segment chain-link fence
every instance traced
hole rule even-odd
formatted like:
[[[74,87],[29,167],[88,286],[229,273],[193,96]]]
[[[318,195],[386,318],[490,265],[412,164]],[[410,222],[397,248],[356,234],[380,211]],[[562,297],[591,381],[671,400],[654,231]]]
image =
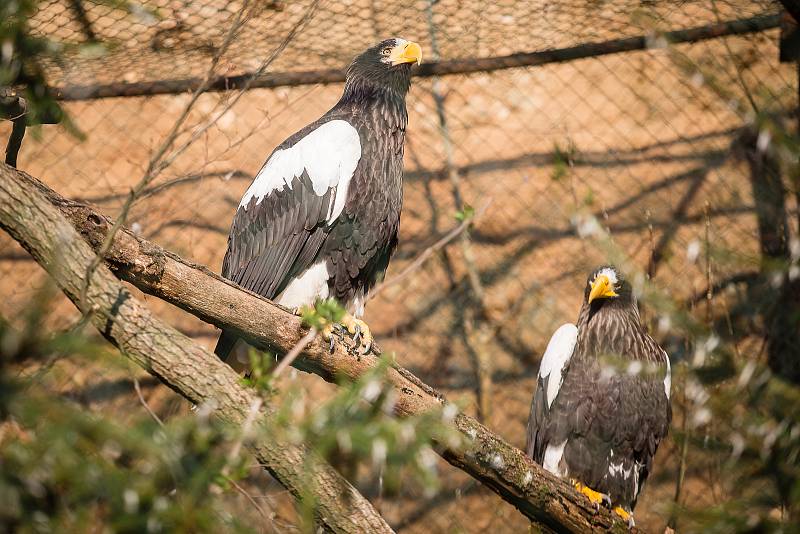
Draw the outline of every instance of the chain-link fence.
[[[691,309],[705,298],[706,287],[757,270],[761,254],[744,131],[759,113],[788,123],[797,104],[796,67],[779,61],[780,3],[771,1],[507,1],[488,3],[472,0],[404,3],[361,0],[342,2],[259,2],[256,7],[228,0],[160,0],[137,3],[46,0],[30,23],[33,32],[59,44],[58,54],[42,60],[48,80],[85,140],[52,125],[25,139],[17,165],[66,196],[88,200],[114,214],[216,59],[212,90],[201,95],[178,139],[189,139],[197,125],[214,121],[147,189],[130,214],[127,224],[144,236],[192,260],[218,270],[225,250],[228,226],[242,193],[274,145],[323,113],[338,99],[342,68],[353,55],[382,38],[395,35],[421,42],[427,61],[408,96],[409,120],[400,247],[387,276],[388,281],[458,224],[456,215],[474,206],[479,215],[469,232],[456,235],[399,284],[388,286],[368,305],[366,319],[384,350],[397,352],[400,362],[518,446],[524,445],[524,430],[540,355],[554,329],[576,318],[587,273],[607,258],[607,250],[582,233],[581,225],[594,216],[638,269]],[[394,527],[409,532],[525,531],[527,521],[510,506],[462,474],[442,466],[443,490],[433,499],[411,492],[381,496],[380,509]],[[680,501],[712,505],[726,500],[718,466],[699,453],[683,460],[674,439],[662,444],[654,473],[637,509],[637,523],[655,531],[665,526],[680,469],[687,466]],[[42,283],[39,269],[3,234],[0,267],[4,315],[13,317]],[[152,300],[148,303],[188,333],[213,344],[214,329]],[[652,323],[657,338],[669,346],[674,366],[687,351]],[[685,395],[676,393],[674,425],[683,425]],[[725,292],[708,301],[714,315],[730,300]],[[231,26],[244,11],[239,27],[226,46]],[[710,260],[707,249],[733,251]],[[796,201],[789,198],[786,209],[796,214]],[[267,495],[261,480],[252,490]]]

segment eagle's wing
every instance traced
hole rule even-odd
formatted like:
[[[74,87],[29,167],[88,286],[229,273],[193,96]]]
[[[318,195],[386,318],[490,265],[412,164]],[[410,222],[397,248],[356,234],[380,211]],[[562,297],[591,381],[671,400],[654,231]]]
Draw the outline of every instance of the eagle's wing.
[[[577,340],[578,331],[575,325],[567,323],[557,329],[550,340],[540,364],[536,387],[531,406],[527,429],[527,436],[526,451],[536,462],[545,465],[545,458],[549,443],[547,428],[550,416],[550,409],[557,396],[563,380],[563,372],[573,353]],[[563,443],[561,447],[563,453]]]
[[[339,216],[344,208],[349,185],[361,157],[361,144],[357,130],[345,120],[331,120],[309,130],[291,145],[274,151],[244,195],[234,218],[221,274],[242,286],[271,299],[277,298],[297,276],[309,271],[332,224]],[[319,279],[305,281],[306,288],[292,288],[300,292],[320,289],[326,280],[325,269],[319,266],[312,275]]]

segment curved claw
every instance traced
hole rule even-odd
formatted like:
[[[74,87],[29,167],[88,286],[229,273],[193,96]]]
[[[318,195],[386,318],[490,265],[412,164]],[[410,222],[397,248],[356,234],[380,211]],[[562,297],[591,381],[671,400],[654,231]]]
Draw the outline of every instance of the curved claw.
[[[355,354],[359,356],[366,354],[372,349],[373,339],[369,328],[366,323],[347,314],[342,320],[342,324],[352,336],[354,343]]]
[[[366,354],[370,352],[372,348],[373,343],[373,339],[370,335],[370,338],[369,338],[364,346],[364,350],[363,350],[362,354]]]
[[[342,326],[336,323],[331,323],[326,325],[322,331],[322,338],[329,342],[329,350],[332,354],[334,352],[336,344],[336,337],[342,338]]]
[[[635,528],[635,523],[632,512],[625,509],[620,506],[617,506],[612,509],[619,517],[626,521],[629,529]]]

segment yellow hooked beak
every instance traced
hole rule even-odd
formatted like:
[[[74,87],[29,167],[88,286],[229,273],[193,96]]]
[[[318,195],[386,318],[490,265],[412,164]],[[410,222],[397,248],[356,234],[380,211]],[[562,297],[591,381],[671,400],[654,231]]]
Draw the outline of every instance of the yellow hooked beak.
[[[590,293],[588,299],[589,303],[598,298],[604,298],[617,297],[618,295],[614,290],[613,284],[610,283],[608,276],[600,273],[591,284]]]
[[[393,49],[389,57],[392,66],[404,63],[415,63],[420,64],[422,59],[422,54],[420,45],[418,43],[409,41],[404,44]]]

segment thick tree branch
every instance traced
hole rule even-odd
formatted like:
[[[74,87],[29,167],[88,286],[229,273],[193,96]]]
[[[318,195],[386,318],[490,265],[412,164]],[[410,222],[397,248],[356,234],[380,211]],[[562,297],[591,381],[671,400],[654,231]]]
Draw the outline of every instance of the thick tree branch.
[[[102,265],[95,270],[82,301],[83,277],[96,254],[68,222],[62,213],[42,194],[46,189],[36,189],[34,181],[0,163],[0,226],[12,235],[50,274],[68,297],[78,306],[85,305],[91,310],[91,320],[99,331],[126,356],[194,403],[211,403],[215,408],[214,413],[233,424],[242,425],[247,419],[249,410],[260,401],[255,394],[240,384],[239,376],[212,353],[156,318]],[[327,529],[337,532],[393,532],[365,498],[331,467],[313,456],[307,448],[290,443],[278,436],[249,445],[255,456],[274,476],[298,498],[303,499],[312,490],[316,503],[317,520]]]
[[[233,330],[254,346],[283,353],[290,351],[307,333],[299,318],[267,300],[235,285],[203,267],[190,263],[122,228],[105,258],[107,264],[116,275],[144,291],[173,304],[216,326]],[[597,510],[568,484],[546,472],[518,449],[509,444],[469,416],[458,414],[453,423],[471,445],[465,450],[455,450],[442,443],[438,452],[449,462],[489,487],[531,519],[547,528],[563,532],[582,532],[612,529],[627,533],[627,526],[605,509]],[[66,200],[37,180],[10,168],[0,166],[0,191],[5,182],[16,180],[34,195],[42,194],[57,206],[84,238],[95,248],[102,242],[112,221],[88,206]],[[339,346],[331,353],[326,343],[316,338],[292,364],[298,369],[314,373],[330,381],[336,378],[357,379],[377,364],[376,354],[369,354],[356,359]],[[400,416],[419,414],[440,407],[445,401],[443,397],[402,367],[394,366],[385,377],[397,392],[396,413]]]

